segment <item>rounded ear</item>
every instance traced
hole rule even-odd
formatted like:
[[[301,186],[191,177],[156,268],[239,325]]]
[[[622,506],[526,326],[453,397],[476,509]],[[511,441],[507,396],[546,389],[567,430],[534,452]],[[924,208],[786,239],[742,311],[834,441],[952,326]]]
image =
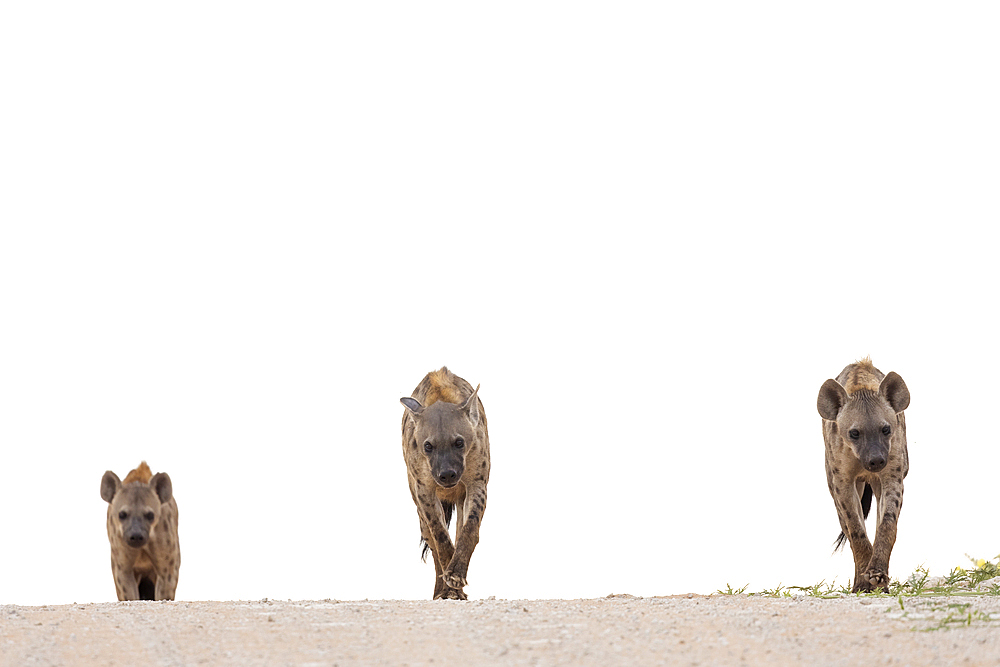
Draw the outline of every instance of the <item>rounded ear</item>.
[[[477,395],[481,385],[478,385],[470,397],[462,404],[461,409],[466,413],[472,424],[474,426],[478,425],[480,417],[478,406]]]
[[[894,372],[889,372],[879,385],[879,393],[883,395],[896,413],[902,412],[908,407],[910,400],[910,395],[907,387],[901,376]]]
[[[821,387],[817,401],[817,409],[822,418],[826,420],[835,421],[840,410],[848,402],[848,396],[846,391],[839,383],[832,379],[828,379]]]
[[[149,482],[149,486],[154,489],[162,504],[170,501],[172,497],[172,484],[169,475],[163,472],[159,472],[152,476]]]
[[[114,497],[114,496],[121,487],[121,482],[118,476],[110,470],[105,472],[101,482],[101,496],[106,502],[111,503]]]
[[[417,400],[411,397],[401,397],[400,401],[408,411],[417,416],[421,414],[424,408]]]

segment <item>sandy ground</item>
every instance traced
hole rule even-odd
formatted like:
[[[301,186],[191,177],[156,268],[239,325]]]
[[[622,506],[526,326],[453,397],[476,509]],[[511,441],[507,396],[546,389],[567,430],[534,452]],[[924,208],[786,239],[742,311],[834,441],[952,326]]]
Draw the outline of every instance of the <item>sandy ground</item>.
[[[0,657],[3,665],[445,665],[625,665],[802,664],[1000,665],[1000,597],[939,597],[904,600],[905,610],[895,598],[850,598],[832,599],[686,595],[648,598],[617,596],[592,600],[367,601],[142,602],[86,604],[38,607],[0,606]]]

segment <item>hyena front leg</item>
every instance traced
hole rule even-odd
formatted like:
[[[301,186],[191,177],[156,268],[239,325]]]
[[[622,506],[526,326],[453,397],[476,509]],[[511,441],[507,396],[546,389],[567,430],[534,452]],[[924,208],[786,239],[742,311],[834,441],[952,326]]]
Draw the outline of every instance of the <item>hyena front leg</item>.
[[[457,540],[457,536],[461,534],[465,521],[465,508],[464,497],[463,501],[456,503],[454,509],[456,542]]]
[[[877,529],[870,562],[862,575],[862,580],[869,582],[872,587],[887,588],[889,582],[888,573],[889,560],[896,537],[898,516],[902,506],[903,486],[902,479],[892,479],[883,481],[882,493],[878,500],[878,508],[880,519]]]
[[[435,585],[432,599],[436,599],[441,591],[443,583],[440,577],[443,570],[440,561],[437,548],[427,523],[423,518],[422,514],[418,512],[420,519],[420,526],[421,538],[431,552],[435,571]]]
[[[431,550],[435,567],[435,576],[434,599],[467,599],[460,589],[456,590],[443,579],[443,572],[445,565],[451,561],[455,552],[445,521],[440,502],[433,492],[417,494],[418,506],[418,513],[420,517],[422,539],[426,541]]]
[[[158,574],[154,592],[154,599],[158,601],[161,600],[173,600],[175,596],[176,584],[172,574]]]
[[[123,601],[139,600],[138,582],[133,572],[133,563],[119,563],[112,559],[112,568],[118,600]]]
[[[178,568],[174,567],[172,561],[168,561],[166,564],[157,564],[156,571],[156,580],[154,594],[154,600],[174,600],[177,583]]]
[[[835,477],[833,481],[834,491],[834,498],[842,530],[848,538],[852,551],[855,563],[855,574],[852,592],[866,592],[871,591],[872,587],[864,573],[868,568],[872,553],[872,546],[867,535],[861,501],[854,480]]]
[[[460,591],[454,591],[446,586],[442,578],[443,568],[442,558],[439,555],[439,550],[435,542],[432,533],[425,522],[421,517],[421,537],[427,544],[431,552],[435,571],[435,582],[432,599],[463,599]]]
[[[464,500],[463,523],[458,527],[456,537],[456,547],[453,557],[443,575],[444,582],[452,588],[461,589],[467,584],[467,573],[472,554],[479,541],[479,531],[482,518],[485,511],[487,496],[485,483],[473,483],[467,485],[466,496]]]

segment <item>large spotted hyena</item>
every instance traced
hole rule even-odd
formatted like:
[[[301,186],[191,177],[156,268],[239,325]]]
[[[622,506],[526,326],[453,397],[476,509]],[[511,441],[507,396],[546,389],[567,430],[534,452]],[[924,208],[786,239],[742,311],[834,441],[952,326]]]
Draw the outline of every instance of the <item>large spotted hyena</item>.
[[[105,472],[101,484],[101,496],[109,505],[107,517],[107,530],[110,543],[112,568],[118,600],[173,600],[179,576],[180,554],[178,539],[178,512],[169,475],[162,472],[153,475],[144,460],[139,466],[128,474],[123,483],[113,471]]]
[[[466,381],[443,367],[426,375],[410,396],[399,399],[406,409],[402,421],[402,446],[408,473],[409,487],[418,512],[424,559],[428,550],[432,553],[435,569],[434,599],[468,599],[464,591],[470,559],[479,539],[479,531],[486,505],[490,465],[489,442],[485,412],[476,390]],[[456,517],[456,538],[454,546],[448,532],[453,511]]]
[[[887,587],[889,559],[896,538],[897,522],[903,499],[903,481],[908,472],[908,458],[904,411],[909,406],[910,395],[902,378],[894,372],[884,375],[867,359],[848,365],[835,379],[828,379],[819,391],[817,406],[822,419],[826,451],[826,470],[829,488],[835,503],[842,531],[835,544],[835,550],[841,548],[845,540],[849,540],[855,561],[853,592],[865,592]],[[873,495],[877,500],[878,521],[874,545],[868,539],[865,522],[869,512]]]

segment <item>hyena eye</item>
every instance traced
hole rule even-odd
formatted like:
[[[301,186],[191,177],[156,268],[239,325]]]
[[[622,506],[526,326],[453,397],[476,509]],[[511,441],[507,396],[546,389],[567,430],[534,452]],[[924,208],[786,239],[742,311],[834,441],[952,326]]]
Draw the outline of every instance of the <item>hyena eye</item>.
[[[126,519],[128,515],[126,511],[125,512],[124,510],[119,512],[118,516],[120,520],[122,520]]]
[[[882,427],[882,431],[883,435],[890,435],[891,431],[891,430],[890,426],[886,425]]]
[[[458,438],[454,443],[455,448],[460,448],[464,447],[465,442],[462,438]]]
[[[155,517],[154,513],[152,512],[147,512],[145,515],[145,519],[148,521],[152,521]]]
[[[429,453],[433,451],[433,445],[428,441],[424,443],[424,450]]]
[[[856,429],[852,429],[849,431],[849,435],[852,440],[858,440],[860,436],[860,431]]]

